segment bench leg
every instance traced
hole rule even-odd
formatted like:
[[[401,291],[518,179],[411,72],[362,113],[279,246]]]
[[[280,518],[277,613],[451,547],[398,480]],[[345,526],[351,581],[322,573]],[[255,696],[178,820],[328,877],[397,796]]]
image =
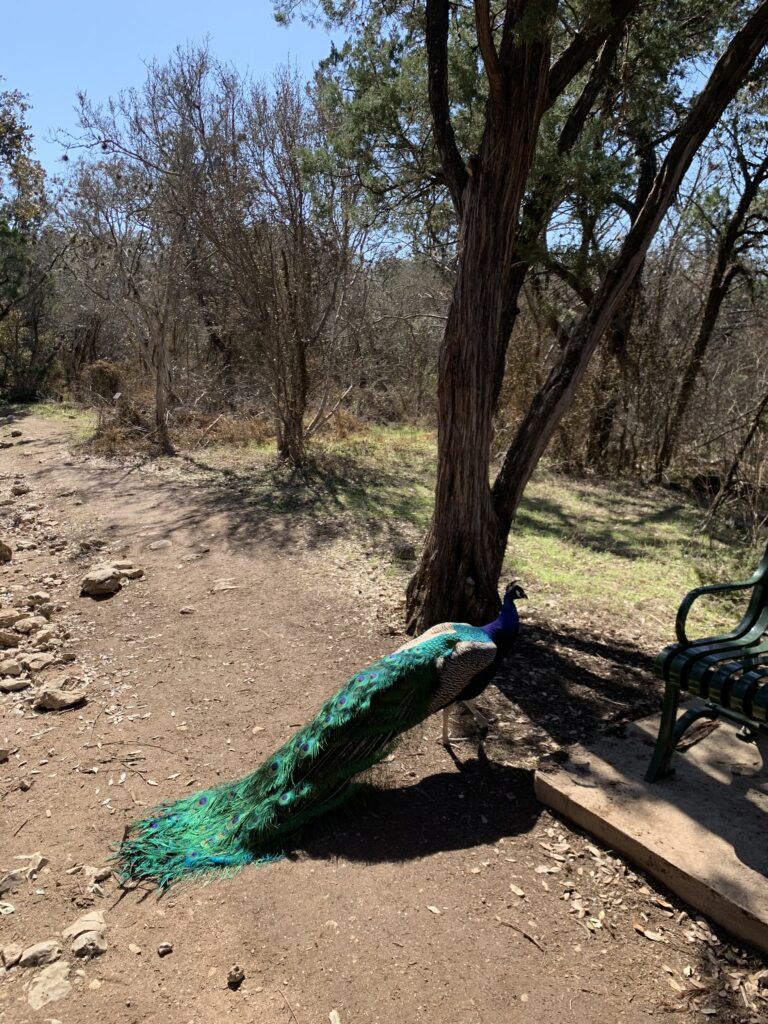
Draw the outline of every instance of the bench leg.
[[[669,773],[669,762],[675,746],[676,740],[674,735],[680,694],[679,686],[667,683],[665,690],[659,732],[651,762],[645,776],[645,782],[653,783]]]
[[[710,706],[691,708],[676,720],[679,698],[679,689],[675,685],[666,687],[658,739],[650,765],[645,777],[646,782],[652,783],[670,774],[669,764],[672,754],[685,733],[694,723],[703,718],[712,720],[718,718],[718,710]]]

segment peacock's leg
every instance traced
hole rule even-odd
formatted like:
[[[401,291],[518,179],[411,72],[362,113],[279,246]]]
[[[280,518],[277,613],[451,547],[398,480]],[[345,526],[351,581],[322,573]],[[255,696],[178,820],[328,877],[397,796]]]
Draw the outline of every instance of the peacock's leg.
[[[459,702],[469,711],[481,731],[487,732],[493,723],[493,720],[487,718],[476,708],[474,700],[467,699]]]

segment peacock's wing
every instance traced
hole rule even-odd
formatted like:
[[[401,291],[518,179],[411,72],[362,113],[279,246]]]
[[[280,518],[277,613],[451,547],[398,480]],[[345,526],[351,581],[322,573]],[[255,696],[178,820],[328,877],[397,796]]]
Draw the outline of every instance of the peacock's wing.
[[[430,702],[428,713],[433,713],[449,705],[482,673],[490,670],[499,653],[496,644],[479,628],[456,624],[455,629],[460,638],[458,643],[445,655],[438,659],[437,665],[438,679],[438,686]]]
[[[155,877],[165,885],[190,872],[238,867],[251,861],[269,859],[287,835],[343,799],[351,779],[383,758],[400,734],[427,717],[446,672],[451,676],[450,655],[468,639],[452,628],[422,636],[356,674],[324,704],[310,722],[248,776],[160,808],[132,827],[119,852],[126,877]]]

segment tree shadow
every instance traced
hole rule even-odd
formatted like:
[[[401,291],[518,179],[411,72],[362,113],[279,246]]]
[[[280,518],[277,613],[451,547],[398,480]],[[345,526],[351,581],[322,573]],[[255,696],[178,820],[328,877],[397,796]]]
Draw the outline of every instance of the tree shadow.
[[[351,861],[367,863],[404,862],[440,852],[462,850],[493,843],[504,837],[527,833],[534,827],[542,808],[533,795],[533,772],[492,763],[482,758],[461,764],[459,772],[444,772],[431,775],[411,786],[387,788],[368,783],[362,784],[356,797],[333,815],[308,829],[299,848],[304,856],[314,859],[341,857]]]

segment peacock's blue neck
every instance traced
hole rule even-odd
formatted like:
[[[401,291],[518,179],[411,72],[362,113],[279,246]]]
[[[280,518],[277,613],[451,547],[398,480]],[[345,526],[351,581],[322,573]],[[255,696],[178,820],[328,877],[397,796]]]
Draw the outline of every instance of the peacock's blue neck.
[[[512,645],[519,631],[519,617],[514,603],[510,601],[505,601],[497,618],[492,622],[480,628],[484,631],[500,650],[505,650]]]

